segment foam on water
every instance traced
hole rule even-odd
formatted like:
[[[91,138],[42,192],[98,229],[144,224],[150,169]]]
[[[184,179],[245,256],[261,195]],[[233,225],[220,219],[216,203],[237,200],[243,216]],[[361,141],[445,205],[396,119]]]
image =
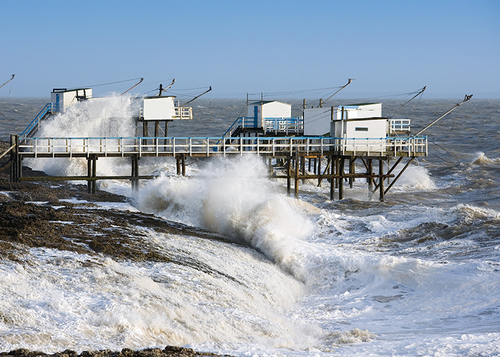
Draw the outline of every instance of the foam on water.
[[[108,348],[113,350],[161,346],[166,344],[181,345],[208,341],[248,343],[278,347],[295,347],[313,343],[314,337],[299,319],[286,318],[285,314],[302,292],[302,285],[251,250],[227,244],[193,239],[189,237],[150,234],[148,243],[157,245],[158,251],[184,259],[186,264],[144,262],[140,263],[117,262],[113,260],[48,249],[33,249],[17,263],[1,264],[0,291],[2,295],[0,322],[0,345],[6,350],[23,347],[48,352],[54,352],[69,348],[79,350]],[[236,258],[239,264],[233,264]]]
[[[49,351],[65,349],[141,348],[174,344],[234,355],[276,355],[315,356],[332,353],[344,356],[385,355],[500,355],[500,264],[499,212],[496,207],[475,204],[476,200],[492,202],[498,186],[497,159],[490,159],[494,154],[470,142],[466,149],[486,151],[467,163],[436,169],[437,164],[411,165],[391,190],[399,195],[396,202],[381,203],[367,195],[366,182],[357,179],[353,189],[346,189],[346,201],[327,201],[329,190],[326,180],[321,188],[314,180],[301,186],[301,202],[286,196],[282,181],[270,181],[260,159],[251,156],[214,160],[204,167],[191,163],[187,168],[192,178],[161,176],[144,184],[134,198],[137,209],[223,234],[248,247],[190,237],[151,233],[139,227],[146,244],[153,245],[160,254],[172,254],[183,264],[146,262],[131,263],[46,249],[31,249],[16,261],[3,261],[0,268],[0,344],[3,350],[24,347]],[[144,161],[140,165],[144,173],[175,172],[174,162]],[[65,125],[54,123],[61,136],[73,120],[80,123],[86,115],[75,106],[73,117]],[[98,170],[129,170],[130,162],[112,161],[104,168],[99,159]],[[82,125],[78,135],[102,135],[102,126]],[[131,191],[124,183],[109,182],[105,189],[126,194]],[[58,161],[44,170],[63,170],[65,165]],[[95,109],[96,116],[111,118],[115,115]]]
[[[474,158],[473,164],[476,165],[482,166],[489,165],[495,165],[500,163],[500,159],[492,159],[488,158],[485,154],[485,153],[480,152],[482,153],[478,153],[478,156],[475,160]]]
[[[184,223],[200,226],[212,231],[223,234],[237,241],[244,241],[265,254],[300,279],[304,278],[301,260],[298,256],[297,242],[312,232],[313,226],[307,215],[306,203],[299,204],[293,199],[289,198],[278,192],[277,188],[266,179],[266,168],[260,159],[254,156],[247,156],[228,159],[212,160],[199,174],[196,179],[160,177],[148,183],[137,195],[138,206],[141,210],[159,214],[169,219],[176,219]]]
[[[432,190],[437,188],[429,172],[426,168],[422,166],[410,165],[401,176],[398,180],[395,185],[398,188],[406,191],[411,190]]]

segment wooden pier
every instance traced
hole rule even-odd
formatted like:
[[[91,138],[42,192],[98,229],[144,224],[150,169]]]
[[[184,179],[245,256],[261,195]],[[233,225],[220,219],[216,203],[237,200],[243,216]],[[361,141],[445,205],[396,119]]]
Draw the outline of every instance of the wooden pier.
[[[286,179],[288,192],[292,193],[292,180],[295,194],[298,198],[300,181],[309,180],[317,180],[319,187],[325,179],[330,182],[330,197],[333,201],[335,189],[337,189],[339,199],[344,199],[345,182],[351,187],[356,179],[365,179],[370,191],[379,191],[381,201],[402,173],[416,157],[427,156],[427,138],[423,137],[351,139],[347,138],[317,137],[270,137],[266,136],[246,137],[108,137],[53,138],[20,137],[13,135],[11,139],[11,180],[16,182],[23,181],[36,181],[87,180],[90,194],[96,192],[96,181],[114,179],[131,181],[132,187],[137,188],[139,180],[155,178],[152,176],[139,176],[139,162],[142,157],[176,157],[177,175],[186,175],[186,160],[191,157],[204,158],[227,156],[257,155],[266,159],[270,167],[270,177]],[[88,168],[86,176],[64,176],[22,177],[22,160],[27,159],[52,158],[86,158]],[[108,158],[130,158],[131,164],[130,176],[97,176],[97,161]],[[356,162],[362,163],[363,172],[355,172]],[[397,177],[393,173],[402,162],[403,166]],[[309,160],[309,168],[306,172],[306,160]],[[389,164],[392,158],[396,158],[391,167]],[[374,162],[378,161],[378,171]]]

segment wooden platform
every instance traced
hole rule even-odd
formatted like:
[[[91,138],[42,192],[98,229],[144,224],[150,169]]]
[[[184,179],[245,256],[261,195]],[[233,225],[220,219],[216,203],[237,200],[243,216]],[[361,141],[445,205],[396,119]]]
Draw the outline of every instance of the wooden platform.
[[[330,181],[330,198],[334,198],[334,189],[337,188],[339,199],[343,199],[344,181],[348,181],[351,187],[355,179],[366,179],[369,190],[380,190],[380,200],[383,201],[386,193],[414,158],[427,155],[427,137],[348,139],[325,137],[236,137],[223,138],[219,137],[118,137],[40,138],[32,137],[20,139],[14,134],[11,138],[11,181],[34,181],[87,180],[90,193],[96,191],[96,181],[113,179],[122,180],[131,180],[133,187],[138,187],[138,180],[155,178],[152,176],[139,176],[139,158],[144,157],[176,157],[178,175],[185,175],[185,162],[187,157],[206,158],[221,156],[256,155],[269,159],[271,177],[287,179],[287,189],[291,193],[291,182],[294,181],[295,195],[298,198],[300,180],[317,179],[319,186],[324,179]],[[88,172],[87,176],[39,177],[22,178],[22,160],[27,158],[33,159],[44,158],[86,158],[88,163]],[[131,158],[131,176],[97,176],[97,160],[101,158],[118,158]],[[281,174],[277,175],[273,173],[271,158],[282,164]],[[355,164],[356,160],[362,160],[366,172],[355,172]],[[392,173],[405,158],[406,164],[397,177]],[[396,162],[385,173],[384,165],[388,166],[391,158],[396,158]],[[389,188],[384,188],[384,182],[390,178],[394,178]],[[375,174],[373,160],[379,160],[379,170]],[[305,163],[309,158],[309,171],[305,171]],[[315,166],[311,172],[311,159]],[[327,164],[323,168],[321,163],[326,160]]]

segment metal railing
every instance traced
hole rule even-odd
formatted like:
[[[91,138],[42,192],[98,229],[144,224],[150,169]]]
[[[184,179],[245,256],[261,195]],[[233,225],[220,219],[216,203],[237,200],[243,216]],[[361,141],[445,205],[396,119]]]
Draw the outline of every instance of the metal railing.
[[[304,131],[304,122],[302,118],[296,117],[274,117],[272,118],[264,118],[264,128],[263,126],[264,133],[285,134],[285,135],[292,134],[302,134]]]
[[[226,131],[222,136],[222,138],[224,138],[231,137],[232,133],[238,129],[239,128],[254,128],[258,127],[258,126],[255,121],[255,117],[238,117]]]
[[[351,138],[311,137],[229,137],[222,141],[220,137],[160,137],[156,138],[146,137],[81,137],[79,138],[25,138],[19,145],[19,155],[27,157],[66,157],[95,155],[104,156],[174,156],[178,154],[185,154],[189,156],[200,156],[246,154],[252,154],[276,156],[291,154],[298,151],[305,154],[322,154],[326,152],[344,155],[403,156],[427,156],[427,137],[387,138],[371,138],[367,139]]]
[[[20,135],[21,140],[22,139],[26,138],[36,127],[38,130],[40,120],[44,117],[46,113],[50,111],[52,114],[54,106],[53,103],[47,103],[44,108],[40,111]]]
[[[410,124],[411,120],[409,119],[391,119],[390,118],[389,123],[390,134],[398,132],[404,132],[409,133],[410,131]]]
[[[193,119],[192,108],[190,107],[174,107],[174,115],[173,119],[180,119],[184,120]]]

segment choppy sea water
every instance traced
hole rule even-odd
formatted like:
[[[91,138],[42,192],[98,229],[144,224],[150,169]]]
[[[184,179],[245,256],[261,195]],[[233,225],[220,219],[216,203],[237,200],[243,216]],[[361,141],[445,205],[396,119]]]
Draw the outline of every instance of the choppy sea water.
[[[500,100],[477,100],[473,98],[427,131],[430,156],[415,161],[391,190],[383,204],[370,196],[365,183],[356,181],[353,189],[346,188],[344,201],[330,201],[328,183],[307,182],[301,186],[299,201],[287,196],[284,182],[267,178],[263,161],[251,156],[207,161],[188,160],[188,175],[198,178],[167,177],[176,171],[174,160],[141,160],[141,174],[157,173],[158,179],[143,183],[136,194],[127,182],[101,182],[99,188],[132,197],[131,205],[122,209],[138,210],[226,235],[244,246],[186,236],[151,233],[146,239],[161,251],[182,253],[224,274],[211,276],[192,267],[153,262],[133,263],[45,248],[32,248],[23,262],[0,260],[0,351],[24,348],[49,352],[64,350],[143,348],[170,344],[235,355],[351,356],[376,355],[497,356],[500,352]],[[44,124],[41,133],[46,136],[99,135],[104,131],[132,136],[131,97],[120,97],[78,107]],[[194,121],[169,125],[169,136],[220,136],[237,116],[246,114],[245,101],[212,99],[193,101]],[[5,141],[11,133],[20,133],[42,107],[47,100],[0,98],[0,134]],[[451,108],[458,100],[427,100],[423,99],[399,109],[396,116],[412,119],[412,127],[418,130]],[[86,162],[58,160],[26,161],[29,166],[53,174],[78,174],[86,171]],[[130,162],[98,160],[97,173],[117,174],[130,172]],[[384,114],[393,112],[401,103],[389,100],[383,103]],[[294,101],[294,110],[298,110],[302,101]]]

